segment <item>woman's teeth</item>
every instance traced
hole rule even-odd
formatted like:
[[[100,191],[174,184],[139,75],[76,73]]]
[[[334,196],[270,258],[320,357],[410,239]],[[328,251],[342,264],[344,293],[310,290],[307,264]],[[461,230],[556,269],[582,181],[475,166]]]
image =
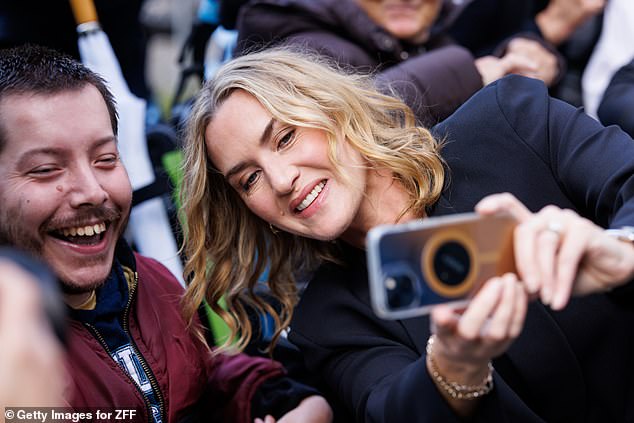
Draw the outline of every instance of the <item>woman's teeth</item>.
[[[65,237],[72,236],[91,236],[105,232],[106,228],[105,222],[98,224],[87,226],[67,228],[61,230],[61,232]]]
[[[317,198],[319,194],[322,190],[325,185],[325,181],[322,181],[313,188],[313,189],[300,204],[297,208],[297,209],[300,213],[302,211],[312,204],[313,201]]]

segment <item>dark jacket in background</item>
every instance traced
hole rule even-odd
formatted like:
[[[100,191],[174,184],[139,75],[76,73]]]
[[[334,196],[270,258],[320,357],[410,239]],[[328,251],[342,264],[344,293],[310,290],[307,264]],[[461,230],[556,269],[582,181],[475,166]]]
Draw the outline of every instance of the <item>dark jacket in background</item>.
[[[474,96],[452,116],[432,129],[437,137],[447,141],[442,153],[450,170],[441,200],[427,212],[430,217],[471,211],[480,199],[492,193],[512,192],[534,212],[549,204],[571,209],[605,227],[634,226],[634,141],[616,127],[605,128],[580,110],[548,96],[544,84],[531,79],[511,75],[488,86]],[[633,422],[634,415],[634,281],[607,294],[597,294],[573,299],[563,311],[554,312],[537,301],[530,303],[522,333],[504,354],[493,360],[495,389],[482,399],[471,422]],[[459,422],[427,373],[425,347],[430,332],[428,316],[404,320],[383,320],[376,317],[370,305],[365,252],[343,244],[339,257],[345,265],[326,264],[320,268],[302,296],[291,325],[289,339],[302,350],[309,369],[319,373],[354,414],[357,422]]]
[[[464,48],[457,46],[446,35],[446,28],[460,10],[446,2],[427,42],[419,45],[410,45],[394,37],[377,25],[352,0],[253,0],[242,7],[238,20],[238,54],[283,42],[307,47],[333,58],[341,65],[347,65],[359,71],[376,73],[379,83],[393,88],[414,111],[423,124],[431,125],[447,117],[482,86],[482,79],[475,66],[473,56]]]
[[[494,53],[502,41],[518,34],[532,34],[542,36],[534,18],[538,10],[535,0],[472,0],[462,11],[452,24],[449,32],[456,42],[467,48],[478,57]]]
[[[634,59],[616,72],[605,91],[597,112],[599,118],[603,124],[608,125],[617,124],[634,138]]]

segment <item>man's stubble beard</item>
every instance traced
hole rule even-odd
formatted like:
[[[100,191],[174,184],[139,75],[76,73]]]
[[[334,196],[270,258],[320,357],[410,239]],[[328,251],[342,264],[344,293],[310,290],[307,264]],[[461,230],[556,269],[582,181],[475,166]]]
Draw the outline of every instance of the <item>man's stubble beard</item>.
[[[0,212],[0,246],[8,246],[22,250],[44,261],[42,236],[38,237],[34,237],[22,226],[18,224],[13,224],[9,222],[19,221],[16,216],[10,217],[8,211],[4,210]],[[88,286],[84,285],[82,286],[72,281],[62,279],[58,276],[60,284],[60,288],[63,293],[72,295],[85,293],[96,289],[103,285],[107,279],[96,281]],[[95,214],[107,220],[119,219],[121,215],[120,211],[109,208],[96,208],[102,210]],[[116,237],[116,243],[119,240],[128,224],[130,212],[122,221],[122,224]],[[42,224],[42,229],[52,225],[50,219]],[[91,215],[95,215],[94,210]],[[41,235],[42,230],[38,231]]]

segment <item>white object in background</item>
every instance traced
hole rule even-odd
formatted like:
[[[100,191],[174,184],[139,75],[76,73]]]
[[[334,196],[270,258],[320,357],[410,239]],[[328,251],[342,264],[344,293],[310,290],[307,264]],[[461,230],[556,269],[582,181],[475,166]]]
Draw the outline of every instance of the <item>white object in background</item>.
[[[223,63],[231,58],[237,41],[237,31],[233,30],[228,30],[220,26],[213,33],[205,51],[204,76],[205,80],[209,80],[214,76],[218,69]]]
[[[599,105],[606,88],[616,71],[634,58],[634,0],[609,0],[605,8],[601,34],[583,74],[582,79],[582,90],[585,109],[588,114],[596,119]]]

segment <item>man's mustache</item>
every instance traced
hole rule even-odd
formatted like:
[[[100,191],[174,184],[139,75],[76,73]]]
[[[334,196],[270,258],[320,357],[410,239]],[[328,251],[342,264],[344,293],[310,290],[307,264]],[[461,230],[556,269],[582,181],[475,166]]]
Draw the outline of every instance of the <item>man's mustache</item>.
[[[82,226],[90,224],[95,222],[95,220],[109,222],[115,221],[121,219],[122,214],[120,209],[114,206],[95,206],[93,207],[88,207],[77,210],[72,216],[65,216],[52,218],[44,223],[42,227],[45,232],[47,232],[63,228]]]

